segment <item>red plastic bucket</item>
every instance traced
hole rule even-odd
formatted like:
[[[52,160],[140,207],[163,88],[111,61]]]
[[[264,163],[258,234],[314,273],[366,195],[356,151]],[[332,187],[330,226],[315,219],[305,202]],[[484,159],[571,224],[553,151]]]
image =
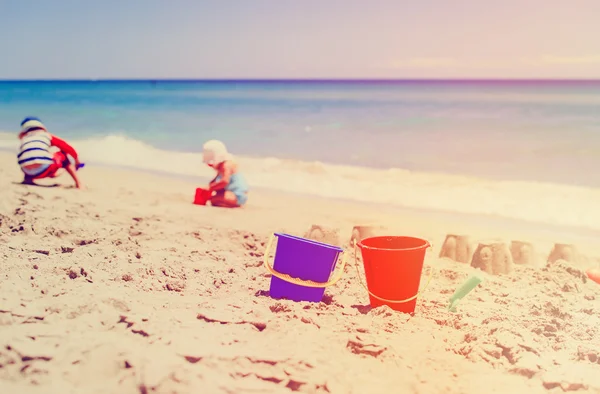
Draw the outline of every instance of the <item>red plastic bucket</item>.
[[[367,288],[370,298],[370,303],[373,308],[386,305],[395,310],[406,313],[413,313],[415,309],[426,250],[432,245],[426,240],[412,237],[398,236],[381,236],[366,238],[357,243],[363,258]]]
[[[206,205],[206,204],[212,195],[212,192],[208,190],[201,188],[197,188],[196,191],[194,201],[193,203],[196,205]]]

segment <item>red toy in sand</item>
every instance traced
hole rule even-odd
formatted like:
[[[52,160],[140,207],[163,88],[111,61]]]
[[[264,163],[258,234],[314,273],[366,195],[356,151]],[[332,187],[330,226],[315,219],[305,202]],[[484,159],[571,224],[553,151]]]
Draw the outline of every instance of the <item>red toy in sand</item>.
[[[212,195],[212,192],[208,190],[201,188],[197,188],[194,200],[194,204],[197,205],[206,205],[207,203],[210,199]]]
[[[591,268],[586,271],[587,276],[593,281],[599,284],[600,284],[600,268]]]

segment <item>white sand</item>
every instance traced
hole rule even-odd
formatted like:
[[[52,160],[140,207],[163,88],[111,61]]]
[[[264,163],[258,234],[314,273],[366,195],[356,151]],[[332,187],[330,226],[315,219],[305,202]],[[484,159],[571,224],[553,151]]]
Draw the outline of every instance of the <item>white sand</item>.
[[[446,233],[459,232],[482,238],[520,239],[535,242],[542,260],[547,256],[553,243],[564,239],[546,239],[517,227],[500,233],[492,226],[455,223],[417,213],[401,214],[378,207],[253,191],[248,206],[238,211],[191,205],[195,185],[144,174],[88,167],[80,173],[89,190],[31,187],[13,184],[21,177],[12,155],[0,154],[0,393],[234,393],[257,392],[354,393],[477,393],[600,392],[600,286],[586,279],[580,268],[598,263],[592,257],[577,268],[561,261],[543,269],[519,267],[511,275],[494,277],[480,285],[460,305],[457,313],[446,312],[448,297],[473,270],[466,265],[436,258]],[[433,281],[419,301],[414,317],[383,308],[369,309],[366,291],[358,284],[353,262],[340,282],[326,291],[325,301],[315,305],[268,298],[270,277],[261,261],[268,235],[278,230],[302,236],[313,223],[339,229],[343,241],[349,240],[354,224],[383,223],[396,233],[431,239],[436,246],[424,263],[436,269]],[[67,176],[56,181],[71,186]],[[581,251],[594,256],[593,250],[584,246]]]

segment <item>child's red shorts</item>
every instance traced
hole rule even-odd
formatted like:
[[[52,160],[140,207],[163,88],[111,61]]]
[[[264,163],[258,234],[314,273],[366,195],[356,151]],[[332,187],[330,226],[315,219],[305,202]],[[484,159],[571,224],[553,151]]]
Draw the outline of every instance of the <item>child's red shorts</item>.
[[[63,152],[59,151],[54,153],[53,158],[53,162],[45,171],[38,175],[34,177],[34,179],[53,178],[57,175],[58,170],[62,168],[66,168],[70,163],[70,161],[66,155]]]

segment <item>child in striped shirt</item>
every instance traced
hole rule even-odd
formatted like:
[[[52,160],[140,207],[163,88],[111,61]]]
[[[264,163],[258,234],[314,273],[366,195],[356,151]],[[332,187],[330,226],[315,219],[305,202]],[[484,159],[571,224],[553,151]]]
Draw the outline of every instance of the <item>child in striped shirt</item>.
[[[76,188],[81,189],[82,185],[75,171],[80,167],[78,155],[74,148],[63,140],[49,133],[44,125],[38,118],[32,117],[27,117],[21,123],[21,131],[19,135],[20,143],[19,152],[17,158],[24,176],[23,184],[35,185],[34,180],[46,178],[53,178],[60,174],[59,170],[64,168],[74,180]],[[68,156],[71,156],[75,162],[75,166],[71,163]],[[54,153],[51,146],[60,149]]]

